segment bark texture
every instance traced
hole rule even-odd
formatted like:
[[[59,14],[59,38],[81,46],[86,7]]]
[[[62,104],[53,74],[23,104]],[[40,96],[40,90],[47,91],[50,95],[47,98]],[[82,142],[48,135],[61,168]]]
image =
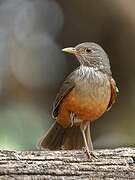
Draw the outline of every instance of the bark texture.
[[[0,151],[0,179],[21,179],[19,180],[26,179],[47,179],[52,180],[56,179],[61,180],[67,179],[65,180],[73,179],[71,180],[92,179],[105,179],[109,180],[120,179],[135,179],[135,148],[120,148],[116,149],[112,149],[96,150],[95,152],[98,158],[99,159],[88,159],[84,151],[21,151],[23,152],[17,151]]]

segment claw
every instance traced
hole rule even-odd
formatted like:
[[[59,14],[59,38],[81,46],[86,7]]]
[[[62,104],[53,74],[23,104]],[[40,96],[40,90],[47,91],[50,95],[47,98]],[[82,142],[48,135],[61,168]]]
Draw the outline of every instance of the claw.
[[[95,152],[91,151],[90,153],[91,155],[94,159],[98,159],[97,154],[96,156]]]
[[[98,159],[97,154],[96,156],[95,152],[91,151],[88,151],[84,146],[83,149],[85,153],[86,153],[89,159],[95,158],[93,159]]]

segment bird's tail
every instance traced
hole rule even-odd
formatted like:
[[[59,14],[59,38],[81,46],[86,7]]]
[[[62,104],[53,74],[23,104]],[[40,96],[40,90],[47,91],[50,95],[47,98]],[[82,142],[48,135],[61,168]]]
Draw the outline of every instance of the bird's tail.
[[[39,144],[40,148],[45,149],[55,150],[64,149],[69,149],[67,150],[76,149],[82,149],[80,148],[84,147],[84,143],[83,139],[82,134],[79,127],[64,128],[59,124],[55,121],[48,131],[42,138]]]

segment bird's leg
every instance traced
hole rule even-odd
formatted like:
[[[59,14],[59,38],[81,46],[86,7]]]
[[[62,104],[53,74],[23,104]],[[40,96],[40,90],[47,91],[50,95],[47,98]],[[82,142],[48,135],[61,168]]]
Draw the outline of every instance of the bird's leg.
[[[87,126],[86,133],[87,141],[90,152],[91,150],[91,155],[95,158],[97,159],[98,158],[94,151],[93,150],[93,145],[92,141],[91,136],[90,124],[89,122]]]
[[[89,137],[88,137],[88,135],[87,135],[87,138],[86,138],[86,133],[85,132],[87,128],[89,128],[88,122],[85,122],[85,123],[83,122],[83,123],[81,123],[80,127],[83,136],[83,139],[84,139],[85,149],[88,156],[88,158],[91,158],[93,156],[94,158],[97,158],[96,155],[92,152],[93,151],[93,145],[92,144],[91,138],[89,133]],[[86,139],[90,137],[90,139]],[[87,141],[89,141],[89,143]],[[90,131],[90,130],[89,131]],[[90,151],[91,150],[91,151]]]
[[[90,151],[93,151],[93,146],[91,137],[90,124],[90,122],[87,126],[86,131],[86,135],[88,146]]]
[[[70,111],[70,115],[71,127],[73,127],[74,123],[75,113],[71,112]]]
[[[86,127],[82,124],[81,123],[80,128],[82,133],[85,146],[86,152],[88,156],[88,158],[91,158],[90,151],[89,153],[89,148],[87,142],[85,133]]]

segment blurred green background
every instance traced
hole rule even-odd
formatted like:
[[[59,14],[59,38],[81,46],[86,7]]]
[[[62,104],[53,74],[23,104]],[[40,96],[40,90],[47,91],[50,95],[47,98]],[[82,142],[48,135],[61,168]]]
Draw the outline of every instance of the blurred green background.
[[[43,133],[46,131],[53,121],[51,115],[52,103],[61,84],[64,79],[78,64],[74,57],[65,55],[61,52],[61,48],[76,45],[82,42],[91,41],[98,43],[103,47],[109,56],[113,74],[120,91],[117,102],[109,112],[105,113],[101,119],[92,124],[92,136],[95,148],[107,148],[123,146],[135,146],[135,54],[135,1],[131,0],[70,0],[66,1],[60,0],[0,0],[0,149],[6,149],[25,150],[36,149],[37,142]]]

